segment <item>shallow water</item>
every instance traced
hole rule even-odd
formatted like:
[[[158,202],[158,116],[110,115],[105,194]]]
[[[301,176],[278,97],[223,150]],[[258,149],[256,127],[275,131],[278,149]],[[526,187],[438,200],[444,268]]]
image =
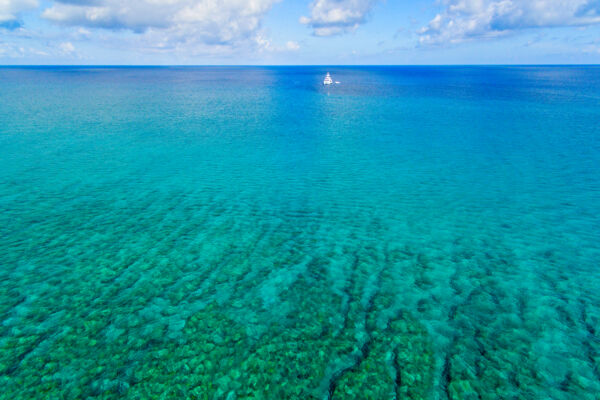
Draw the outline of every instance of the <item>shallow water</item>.
[[[0,68],[0,397],[10,399],[52,398],[329,399],[599,399],[600,387],[600,216],[600,67],[503,67],[203,68]],[[320,83],[327,70],[342,84],[324,88]]]

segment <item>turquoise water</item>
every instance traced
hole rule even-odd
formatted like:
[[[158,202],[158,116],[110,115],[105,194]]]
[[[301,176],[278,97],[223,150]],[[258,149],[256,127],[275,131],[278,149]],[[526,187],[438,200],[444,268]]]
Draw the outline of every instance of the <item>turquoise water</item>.
[[[502,67],[204,68],[0,68],[0,398],[11,399],[493,399],[600,399],[600,67]],[[327,71],[342,84],[324,88],[320,82]]]

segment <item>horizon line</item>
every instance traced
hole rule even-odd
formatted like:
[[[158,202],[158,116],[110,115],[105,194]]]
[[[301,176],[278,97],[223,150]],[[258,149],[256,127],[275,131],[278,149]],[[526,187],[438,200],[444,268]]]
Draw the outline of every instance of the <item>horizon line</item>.
[[[512,66],[517,67],[538,67],[542,66],[551,67],[572,67],[581,66],[598,67],[600,64],[578,63],[565,64],[555,63],[538,64],[528,63],[518,64],[520,63],[476,64],[470,64],[0,64],[0,68],[29,67],[96,67],[104,68],[109,67],[137,68],[142,67],[152,68],[171,67],[184,68],[188,67],[192,68],[197,67],[508,67]]]

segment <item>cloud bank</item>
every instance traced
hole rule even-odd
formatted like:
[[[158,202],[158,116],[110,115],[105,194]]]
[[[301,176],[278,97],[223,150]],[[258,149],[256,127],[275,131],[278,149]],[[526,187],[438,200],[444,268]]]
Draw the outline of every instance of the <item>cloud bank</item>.
[[[421,43],[430,44],[455,43],[473,39],[495,37],[522,29],[567,26],[580,26],[600,23],[600,1],[596,0],[444,0],[445,9],[419,31]]]
[[[38,6],[38,0],[0,0],[0,27],[4,26],[7,27],[15,27],[19,25],[19,14],[26,11],[37,8]]]
[[[301,17],[300,22],[312,27],[314,35],[319,36],[329,36],[341,34],[353,31],[366,21],[367,16],[377,1],[378,0],[315,0],[310,6],[310,17]]]
[[[162,35],[157,46],[167,46],[171,42],[192,42],[205,44],[230,46],[246,40],[253,40],[258,33],[262,18],[278,0],[103,0],[57,0],[54,5],[43,12],[43,17],[58,24],[69,26],[78,26],[88,28],[101,28],[113,30],[130,30],[138,33],[147,32],[156,34],[159,30]]]

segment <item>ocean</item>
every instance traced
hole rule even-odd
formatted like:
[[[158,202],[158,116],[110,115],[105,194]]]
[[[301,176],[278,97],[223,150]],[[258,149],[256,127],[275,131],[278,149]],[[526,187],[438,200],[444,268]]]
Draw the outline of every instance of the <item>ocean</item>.
[[[0,399],[600,399],[600,66],[459,66],[435,67],[0,67]],[[321,85],[327,71],[339,85]]]

